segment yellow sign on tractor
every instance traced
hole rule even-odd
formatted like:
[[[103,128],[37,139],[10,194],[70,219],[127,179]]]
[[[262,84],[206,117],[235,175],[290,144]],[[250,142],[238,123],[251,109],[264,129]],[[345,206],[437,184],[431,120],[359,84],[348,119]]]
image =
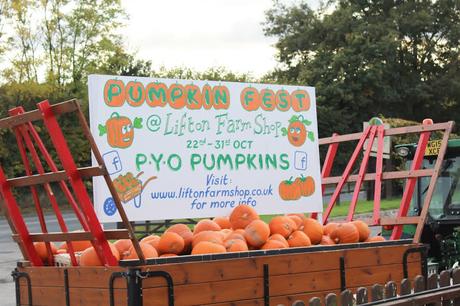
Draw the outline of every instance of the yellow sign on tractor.
[[[435,156],[439,154],[439,152],[441,145],[441,140],[432,140],[434,141],[429,141],[425,150],[425,156]]]

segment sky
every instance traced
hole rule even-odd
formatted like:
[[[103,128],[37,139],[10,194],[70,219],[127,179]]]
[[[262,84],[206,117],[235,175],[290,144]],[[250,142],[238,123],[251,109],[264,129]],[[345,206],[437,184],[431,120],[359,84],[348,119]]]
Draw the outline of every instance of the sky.
[[[263,32],[264,12],[272,7],[272,0],[135,0],[122,0],[122,4],[130,17],[122,33],[125,37],[128,49],[137,53],[138,59],[151,60],[155,70],[164,65],[167,69],[180,66],[202,71],[212,67],[222,66],[233,72],[248,73],[255,77],[259,77],[276,67],[276,50],[274,46],[276,38],[264,36]],[[314,8],[318,5],[318,0],[308,0],[310,6]],[[292,2],[296,0],[282,0]]]

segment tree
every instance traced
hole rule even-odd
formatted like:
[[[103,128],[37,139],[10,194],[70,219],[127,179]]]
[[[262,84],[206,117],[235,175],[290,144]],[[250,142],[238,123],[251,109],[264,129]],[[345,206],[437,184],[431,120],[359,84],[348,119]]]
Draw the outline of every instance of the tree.
[[[11,51],[14,59],[11,66],[4,70],[3,74],[9,82],[42,82],[43,79],[58,92],[70,90],[70,92],[77,93],[86,82],[86,76],[90,73],[107,66],[107,62],[124,51],[121,47],[121,36],[116,32],[121,25],[122,20],[126,16],[119,0],[43,0],[39,1],[23,0],[4,1],[0,0],[0,15],[11,20],[12,32],[10,37],[13,47]]]
[[[284,5],[276,1],[273,9],[266,12],[265,35],[277,37],[278,60],[281,66],[268,77],[278,81],[296,84],[308,84],[316,87],[320,131],[327,136],[334,130],[344,132],[360,129],[361,123],[378,114],[388,117],[398,117],[420,121],[427,116],[437,121],[460,120],[460,49],[460,2],[453,0],[386,0],[382,1],[366,0],[333,0],[317,11],[310,9],[305,1],[291,6]]]
[[[45,17],[43,22],[45,37],[43,44],[47,52],[48,78],[56,83],[58,87],[71,83],[75,88],[84,79],[89,71],[97,69],[101,63],[106,62],[118,49],[120,38],[115,32],[120,26],[124,13],[119,0],[79,0],[75,1],[61,0],[41,0],[41,6]],[[69,13],[63,12],[70,9]]]

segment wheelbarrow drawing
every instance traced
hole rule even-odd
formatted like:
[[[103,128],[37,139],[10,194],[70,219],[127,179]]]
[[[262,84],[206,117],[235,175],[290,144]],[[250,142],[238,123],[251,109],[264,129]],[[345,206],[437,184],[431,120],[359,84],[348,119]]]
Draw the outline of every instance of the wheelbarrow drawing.
[[[142,198],[142,192],[148,184],[152,181],[158,177],[154,176],[147,179],[143,185],[142,181],[138,178],[145,172],[142,171],[134,177],[132,173],[128,172],[124,175],[120,175],[115,179],[113,180],[113,184],[118,194],[121,201],[125,204],[134,199],[134,205],[137,209],[141,206]]]

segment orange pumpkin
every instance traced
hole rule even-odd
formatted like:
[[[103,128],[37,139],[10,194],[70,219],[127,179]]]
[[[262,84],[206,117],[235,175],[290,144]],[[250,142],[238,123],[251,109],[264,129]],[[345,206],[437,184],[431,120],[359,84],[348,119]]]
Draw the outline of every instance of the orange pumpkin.
[[[167,103],[167,94],[168,90],[165,84],[163,83],[155,82],[153,83],[149,83],[146,87],[146,104],[152,107],[165,107]]]
[[[229,218],[230,222],[231,223],[234,230],[239,229],[243,229],[250,223],[255,220],[259,219],[259,216],[255,210],[251,206],[245,205],[237,205],[232,211]]]
[[[153,258],[157,258],[158,257],[158,253],[156,249],[154,247],[147,243],[140,242],[139,244],[142,251],[145,259]],[[128,251],[126,255],[126,256],[122,259],[127,260],[139,259],[138,255],[135,250],[133,245]]]
[[[359,241],[361,242],[366,241],[370,234],[370,230],[368,225],[364,222],[360,220],[356,220],[351,223],[354,224],[358,230],[359,234]]]
[[[364,242],[382,242],[387,240],[384,237],[380,236],[373,236],[375,237],[370,237]]]
[[[238,233],[234,231],[228,235],[225,239],[225,240],[236,239],[242,240],[246,242],[246,239],[244,237],[244,233]]]
[[[319,244],[322,238],[323,234],[323,228],[321,224],[316,220],[312,218],[306,218],[303,222],[303,230],[306,235],[310,238],[312,244]]]
[[[221,227],[216,223],[208,219],[202,219],[195,225],[193,233],[195,235],[200,232],[205,231],[220,231],[221,229]]]
[[[280,249],[287,248],[287,246],[285,245],[280,241],[273,239],[272,240],[268,240],[260,249],[262,250],[273,249]]]
[[[43,261],[47,261],[48,257],[48,253],[45,242],[34,242],[34,247],[38,255]],[[57,248],[53,242],[49,242],[50,247],[51,255],[57,254]]]
[[[359,241],[359,232],[355,225],[351,223],[342,223],[337,226],[337,227],[331,234],[330,236],[333,241],[338,244],[353,243],[355,243]]]
[[[301,195],[304,196],[309,196],[313,194],[315,190],[315,184],[314,179],[310,176],[305,177],[301,176],[303,177],[296,178],[295,182],[300,185]]]
[[[131,121],[128,117],[120,116],[118,113],[114,112],[111,116],[106,122],[107,140],[108,144],[112,147],[117,148],[125,148],[130,147],[132,143],[134,138],[134,129]]]
[[[282,235],[278,234],[274,234],[272,235],[267,239],[270,240],[275,240],[279,241],[285,245],[285,247],[289,247],[289,245],[286,239]]]
[[[329,237],[331,236],[325,235],[324,234],[321,240],[320,245],[335,245],[335,242]]]
[[[58,249],[56,252],[56,254],[66,254],[67,252],[67,250],[65,249]]]
[[[81,252],[88,248],[92,246],[91,242],[89,241],[73,241],[71,242],[73,249],[73,251],[76,252]],[[68,247],[66,242],[65,242],[58,248],[64,250],[67,252],[68,251]]]
[[[151,235],[142,239],[141,242],[144,242],[149,244],[155,248],[157,251],[158,249],[158,245],[161,237],[156,235]]]
[[[222,85],[223,86],[214,86],[213,89],[213,104],[215,109],[228,109],[228,108],[230,104],[230,95],[229,91],[227,87]]]
[[[121,80],[112,79],[107,81],[104,87],[104,101],[108,106],[113,107],[119,107],[123,105],[125,101],[125,88],[124,84],[122,80]]]
[[[174,232],[165,232],[161,237],[159,242],[158,245],[158,253],[161,254],[168,253],[179,254],[183,251],[185,243],[184,244],[184,239],[178,234]]]
[[[228,236],[234,232],[230,229],[222,229],[220,232],[222,235],[224,241],[228,239]]]
[[[279,234],[286,238],[295,230],[296,230],[297,226],[294,221],[290,218],[286,216],[276,216],[269,222],[270,232],[273,234]]]
[[[202,104],[205,110],[206,109],[211,109],[213,105],[214,98],[213,91],[210,85],[207,84],[202,87]]]
[[[243,107],[246,111],[254,111],[258,109],[260,105],[261,102],[260,95],[257,89],[252,87],[245,87],[241,92],[240,97],[240,101]]]
[[[136,107],[142,105],[145,100],[145,89],[142,83],[137,81],[131,81],[127,83],[126,88],[126,100],[130,106]]]
[[[80,263],[79,261],[80,266],[102,266],[102,262],[100,261],[98,256],[93,246],[83,251],[80,257]],[[117,249],[113,244],[109,243],[110,248],[113,255],[116,259],[118,262],[120,259],[120,254]]]
[[[310,107],[310,98],[308,93],[304,90],[296,90],[292,92],[291,97],[292,109],[296,112],[300,113],[301,112],[308,111]]]
[[[382,228],[387,231],[392,231],[394,229],[394,225],[383,225]]]
[[[202,94],[200,89],[197,85],[191,84],[185,86],[186,104],[187,108],[190,109],[201,109],[203,104],[202,99]]]
[[[260,93],[261,104],[261,108],[266,111],[272,111],[275,109],[276,105],[276,97],[274,92],[270,89],[262,89]]]
[[[323,230],[324,228],[324,235],[329,235],[329,237],[331,233],[336,229],[339,224],[334,222],[330,222],[325,225],[324,224]]]
[[[212,221],[216,223],[220,226],[221,229],[230,229],[232,228],[232,224],[230,222],[229,217],[225,216],[217,216],[219,217],[215,217]]]
[[[295,225],[296,223],[296,228],[295,228],[296,230],[301,228],[301,227],[303,223],[303,219],[304,218],[306,217],[304,216],[302,218],[297,215],[287,215],[287,217],[294,221]]]
[[[224,242],[224,246],[225,246],[227,252],[235,252],[248,251],[248,247],[245,241],[244,240],[236,239],[229,239]]]
[[[184,241],[184,249],[182,253],[189,253],[191,250],[191,246],[193,238],[193,234],[192,232],[188,226],[184,224],[175,224],[168,228],[165,232],[165,233],[169,232],[173,232],[176,233],[182,237]]]
[[[309,237],[302,231],[294,231],[287,239],[287,241],[289,245],[289,247],[302,247],[309,246],[311,245],[311,241]]]
[[[296,216],[300,218],[302,220],[306,219],[307,217],[306,218],[305,214],[301,213],[290,213],[292,214],[288,214],[286,215],[290,217],[292,216]]]
[[[184,86],[181,85],[176,83],[169,86],[168,93],[169,98],[170,106],[175,109],[182,109],[186,104],[186,98]]]
[[[268,239],[270,235],[270,229],[269,227],[264,221],[260,220],[253,220],[245,229],[245,237],[248,244],[256,248],[262,246]]]
[[[297,200],[301,198],[301,194],[300,185],[292,181],[292,176],[291,179],[280,182],[279,187],[279,194],[281,198],[282,199],[286,201],[295,200]]]
[[[220,244],[216,244],[208,241],[201,241],[195,246],[194,246],[191,254],[194,255],[205,254],[222,253],[226,253],[226,247]]]
[[[123,259],[125,255],[128,251],[133,245],[131,240],[129,239],[120,239],[113,243],[114,247],[118,250],[119,253],[121,258]]]
[[[221,234],[219,232],[215,231],[203,231],[193,236],[192,247],[193,248],[199,243],[203,241],[206,241],[214,243],[223,245],[223,238]]]
[[[284,112],[289,110],[291,107],[291,96],[287,90],[281,89],[276,92],[276,103],[277,109]]]
[[[241,229],[235,229],[234,228],[233,233],[236,233],[244,236],[245,232],[243,228],[239,228]]]

